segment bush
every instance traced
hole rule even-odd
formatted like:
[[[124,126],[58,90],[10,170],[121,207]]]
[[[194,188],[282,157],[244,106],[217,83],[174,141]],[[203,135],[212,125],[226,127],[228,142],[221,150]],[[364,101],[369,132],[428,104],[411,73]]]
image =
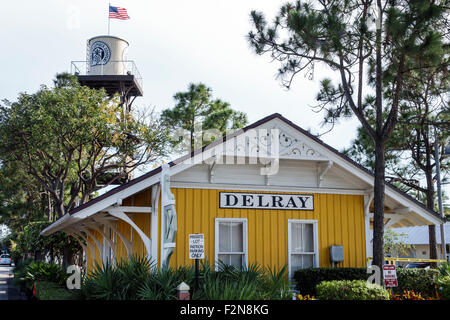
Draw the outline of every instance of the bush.
[[[43,281],[36,281],[36,298],[39,300],[72,300],[76,297],[73,293],[63,286],[57,284],[53,282]]]
[[[38,262],[34,262],[25,267],[26,274],[25,277],[28,281],[33,283],[37,281],[42,281],[53,282],[59,285],[65,285],[68,275],[60,265],[53,263]]]
[[[34,283],[40,281],[57,283],[55,285],[65,286],[68,275],[64,271],[62,267],[53,263],[49,264],[44,262],[36,262],[32,259],[25,259],[17,262],[14,272],[13,284],[22,292],[26,294],[28,298],[31,298]]]
[[[296,282],[296,289],[299,290],[302,295],[309,295],[316,296],[316,286],[320,283],[324,281],[341,280],[367,280],[369,276],[367,272],[366,268],[308,268],[306,269],[300,269],[295,272],[293,277]]]
[[[208,264],[203,265],[199,291],[195,291],[192,298],[195,299],[218,300],[277,300],[292,299],[292,294],[289,289],[286,272],[287,268],[286,266],[279,269],[273,269],[261,267],[260,265],[254,264],[245,269],[240,269],[220,263],[218,265],[218,271],[212,271]]]
[[[29,265],[35,261],[32,259],[27,259],[23,260],[20,260],[17,262],[15,267],[13,271],[14,275],[13,282],[14,286],[18,288],[20,292],[26,293],[27,297],[31,297],[32,296],[32,292],[33,282],[29,279],[26,277],[28,272],[27,269],[28,265]]]
[[[335,280],[333,281],[326,281],[322,282],[316,287],[317,297],[320,300],[389,300],[389,294],[387,290],[376,284],[371,284],[364,280]]]
[[[257,265],[251,265],[247,270],[242,270],[221,264],[218,265],[218,271],[212,270],[208,262],[202,263],[199,269],[199,279],[198,288],[194,287],[195,283],[194,266],[185,266],[174,269],[166,268],[158,269],[145,258],[134,257],[117,264],[117,268],[107,264],[102,266],[96,265],[95,269],[85,278],[77,295],[78,299],[131,300],[137,299],[152,300],[170,300],[177,299],[177,292],[176,287],[183,281],[191,287],[191,299],[233,300],[262,299],[292,299],[292,294],[289,290],[286,272],[286,267],[274,270],[263,268]]]
[[[439,271],[435,269],[403,268],[398,268],[397,270],[398,286],[392,290],[396,293],[401,294],[405,291],[409,291],[413,290],[417,293],[419,293],[424,297],[435,297],[436,295],[437,282],[439,277]]]
[[[296,288],[303,295],[311,295],[316,296],[316,286],[323,281],[342,280],[367,280],[370,275],[367,273],[366,268],[309,268],[297,270],[294,274],[294,279],[296,282]],[[409,269],[401,268],[397,268],[398,287],[394,288],[394,293],[401,294],[405,291],[415,291],[425,297],[434,297],[436,293],[437,282],[440,272],[434,269],[423,269],[413,268]]]
[[[194,269],[190,267],[181,267],[176,269],[164,268],[158,270],[154,269],[152,271],[141,285],[137,294],[137,298],[145,300],[177,300],[177,286],[182,282],[186,282],[192,289],[194,282]]]
[[[450,275],[448,275],[439,278],[437,283],[438,289],[438,291],[441,297],[446,300],[450,300]]]
[[[442,277],[443,276],[450,276],[450,263],[446,262],[447,263],[442,263],[439,267],[438,269]]]

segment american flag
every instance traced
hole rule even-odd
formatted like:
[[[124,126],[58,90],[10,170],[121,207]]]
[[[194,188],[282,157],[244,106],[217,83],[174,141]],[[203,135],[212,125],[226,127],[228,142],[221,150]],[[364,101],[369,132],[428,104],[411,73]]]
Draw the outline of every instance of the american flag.
[[[121,19],[122,20],[130,19],[125,8],[117,7],[109,5],[109,18]]]

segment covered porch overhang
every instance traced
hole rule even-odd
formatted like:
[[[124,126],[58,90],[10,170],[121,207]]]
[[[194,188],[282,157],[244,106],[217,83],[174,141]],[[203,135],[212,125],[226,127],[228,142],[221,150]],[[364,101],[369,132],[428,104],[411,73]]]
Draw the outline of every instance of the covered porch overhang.
[[[151,193],[150,206],[144,206],[122,205],[122,199],[118,197],[114,204],[98,210],[94,210],[90,207],[72,214],[67,214],[41,232],[42,235],[46,236],[59,231],[64,232],[77,240],[83,249],[87,257],[89,255],[93,262],[98,256],[103,263],[111,259],[112,264],[117,261],[117,251],[119,241],[126,250],[126,256],[130,256],[134,254],[133,249],[133,241],[132,234],[137,234],[145,249],[146,255],[149,260],[157,260],[157,249],[156,245],[157,241],[151,241],[157,238],[159,189],[159,182],[150,187]],[[150,228],[151,228],[150,237],[146,233],[142,225],[140,227],[133,219],[133,214],[150,214],[151,219]],[[133,231],[126,234],[118,228],[118,222],[123,223]]]
[[[436,213],[431,211],[423,205],[411,200],[400,194],[389,186],[386,186],[384,214],[384,230],[391,228],[412,227],[417,226],[434,225],[438,226],[446,222],[445,220]],[[373,242],[373,222],[374,218],[373,207],[373,190],[368,190],[364,198],[365,205],[364,210],[366,234],[366,254],[367,258],[371,258],[373,255],[372,240]]]

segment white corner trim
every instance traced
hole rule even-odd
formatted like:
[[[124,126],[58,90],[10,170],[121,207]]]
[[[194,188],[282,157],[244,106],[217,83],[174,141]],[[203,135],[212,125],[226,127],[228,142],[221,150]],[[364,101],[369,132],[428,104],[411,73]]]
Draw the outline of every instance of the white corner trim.
[[[151,199],[152,209],[153,209],[151,217],[151,259],[154,261],[155,265],[158,265],[158,228],[159,204],[160,192],[161,188],[159,183],[152,186]]]

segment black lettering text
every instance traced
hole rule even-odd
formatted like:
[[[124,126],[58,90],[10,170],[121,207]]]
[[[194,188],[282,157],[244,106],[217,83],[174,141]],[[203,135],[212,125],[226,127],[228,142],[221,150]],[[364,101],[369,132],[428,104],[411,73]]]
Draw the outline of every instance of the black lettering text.
[[[249,206],[253,206],[253,201],[251,203],[250,200],[254,200],[253,199],[253,195],[243,195],[242,197],[243,201],[243,205],[241,205],[245,207]]]
[[[306,206],[306,201],[310,198],[308,197],[298,197],[302,204],[302,208],[305,208]]]
[[[234,195],[230,194],[226,194],[226,206],[235,206],[237,204],[238,200],[238,198]],[[234,201],[234,202],[232,205],[230,202],[231,197],[233,197]]]

